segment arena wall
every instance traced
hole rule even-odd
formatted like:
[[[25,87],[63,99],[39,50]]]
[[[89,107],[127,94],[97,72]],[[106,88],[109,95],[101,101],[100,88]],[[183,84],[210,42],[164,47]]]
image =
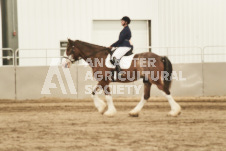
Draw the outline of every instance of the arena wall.
[[[0,67],[0,99],[14,99],[15,97],[15,72],[14,67]]]
[[[61,67],[53,66],[53,68],[45,66],[41,66],[43,67],[17,67],[16,72],[16,79],[17,83],[16,87],[17,93],[16,98],[19,99],[36,99],[44,97],[48,97],[67,98],[78,98],[76,94],[71,94],[62,68]],[[56,88],[50,88],[50,94],[46,94],[43,89],[46,78],[48,74],[53,75],[49,81],[49,82],[54,83],[55,83]],[[69,69],[73,81],[75,81],[75,88],[77,91],[77,67],[73,67]],[[61,77],[57,77],[56,74],[54,76],[53,74],[58,72],[59,71]],[[63,84],[60,85],[59,79],[62,79],[63,83]],[[62,89],[64,89],[65,87],[66,93],[63,93]]]
[[[203,73],[204,83],[203,87],[204,87],[203,95],[206,96],[217,96],[226,95],[226,82],[225,78],[226,70],[226,63],[204,63],[203,66]]]
[[[0,77],[1,81],[0,90],[0,99],[36,99],[44,97],[71,98],[76,99],[89,98],[90,94],[88,90],[94,87],[98,83],[91,78],[90,78],[92,74],[90,66],[73,65],[70,69],[62,69],[62,67],[54,66],[25,67],[16,67],[16,71],[13,67],[0,67]],[[178,80],[174,79],[172,85],[171,92],[173,96],[221,96],[226,95],[226,87],[224,77],[225,72],[226,74],[226,68],[225,70],[226,63],[203,63],[205,64],[193,63],[195,64],[189,63],[191,64],[174,64],[173,67],[177,78],[182,77]],[[137,81],[125,84],[123,83],[112,83],[112,87],[111,90],[114,91],[113,96],[116,97],[141,97],[143,90],[142,84],[142,80]],[[162,96],[162,93],[153,84],[151,91],[151,96]],[[45,84],[45,79],[50,85],[49,91],[50,95],[46,93]],[[72,81],[68,80],[68,76],[72,78]],[[119,92],[118,89],[123,89]],[[54,74],[58,72],[60,74]],[[75,90],[77,91],[73,91],[73,87]],[[16,74],[16,80],[15,77],[15,72]],[[180,72],[182,73],[180,76]]]

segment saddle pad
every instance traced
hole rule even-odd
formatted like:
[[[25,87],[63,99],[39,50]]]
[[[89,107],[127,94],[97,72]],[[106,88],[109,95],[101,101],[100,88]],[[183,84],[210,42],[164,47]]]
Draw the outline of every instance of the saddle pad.
[[[135,54],[133,54],[129,56],[123,56],[120,60],[120,68],[123,69],[128,69],[130,66],[132,61]],[[106,67],[111,68],[115,68],[115,67],[110,61],[111,57],[109,53],[105,61],[105,63]]]

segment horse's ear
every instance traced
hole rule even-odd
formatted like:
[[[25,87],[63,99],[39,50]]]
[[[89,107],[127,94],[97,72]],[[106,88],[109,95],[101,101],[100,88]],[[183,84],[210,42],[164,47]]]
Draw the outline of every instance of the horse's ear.
[[[68,42],[71,44],[75,43],[72,41],[74,40],[72,40],[68,38]]]

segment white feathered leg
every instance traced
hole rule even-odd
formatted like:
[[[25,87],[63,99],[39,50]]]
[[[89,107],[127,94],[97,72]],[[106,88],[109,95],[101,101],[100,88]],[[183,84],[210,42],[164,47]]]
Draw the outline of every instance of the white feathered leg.
[[[144,99],[144,97],[143,95],[140,101],[134,109],[129,112],[129,115],[132,116],[136,117],[140,115],[139,114],[144,105],[144,104],[148,101]]]
[[[171,111],[166,115],[171,116],[176,116],[180,114],[181,112],[181,108],[179,104],[175,102],[175,101],[171,95],[165,95],[165,96],[167,99],[171,107]]]
[[[106,107],[106,103],[97,96],[97,93],[96,95],[92,95],[93,101],[94,99],[94,104],[95,106],[101,114],[103,114]]]
[[[104,115],[109,116],[114,116],[116,113],[117,112],[113,102],[112,97],[111,95],[105,95],[107,101],[108,109],[104,114]]]

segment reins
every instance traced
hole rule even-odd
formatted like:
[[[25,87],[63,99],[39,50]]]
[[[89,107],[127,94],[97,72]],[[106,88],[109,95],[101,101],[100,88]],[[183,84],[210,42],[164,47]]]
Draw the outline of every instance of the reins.
[[[84,54],[82,51],[80,51],[83,55],[84,56],[87,58],[91,57],[92,56],[105,50],[110,49],[108,48],[102,48],[104,49],[100,49],[100,50],[93,53],[87,56],[85,55]],[[70,59],[68,58],[70,57],[64,56],[62,57],[66,59],[67,59],[72,63],[74,63],[74,62],[82,59],[81,56],[78,60]],[[73,47],[70,55],[72,55],[74,51],[74,45]]]

